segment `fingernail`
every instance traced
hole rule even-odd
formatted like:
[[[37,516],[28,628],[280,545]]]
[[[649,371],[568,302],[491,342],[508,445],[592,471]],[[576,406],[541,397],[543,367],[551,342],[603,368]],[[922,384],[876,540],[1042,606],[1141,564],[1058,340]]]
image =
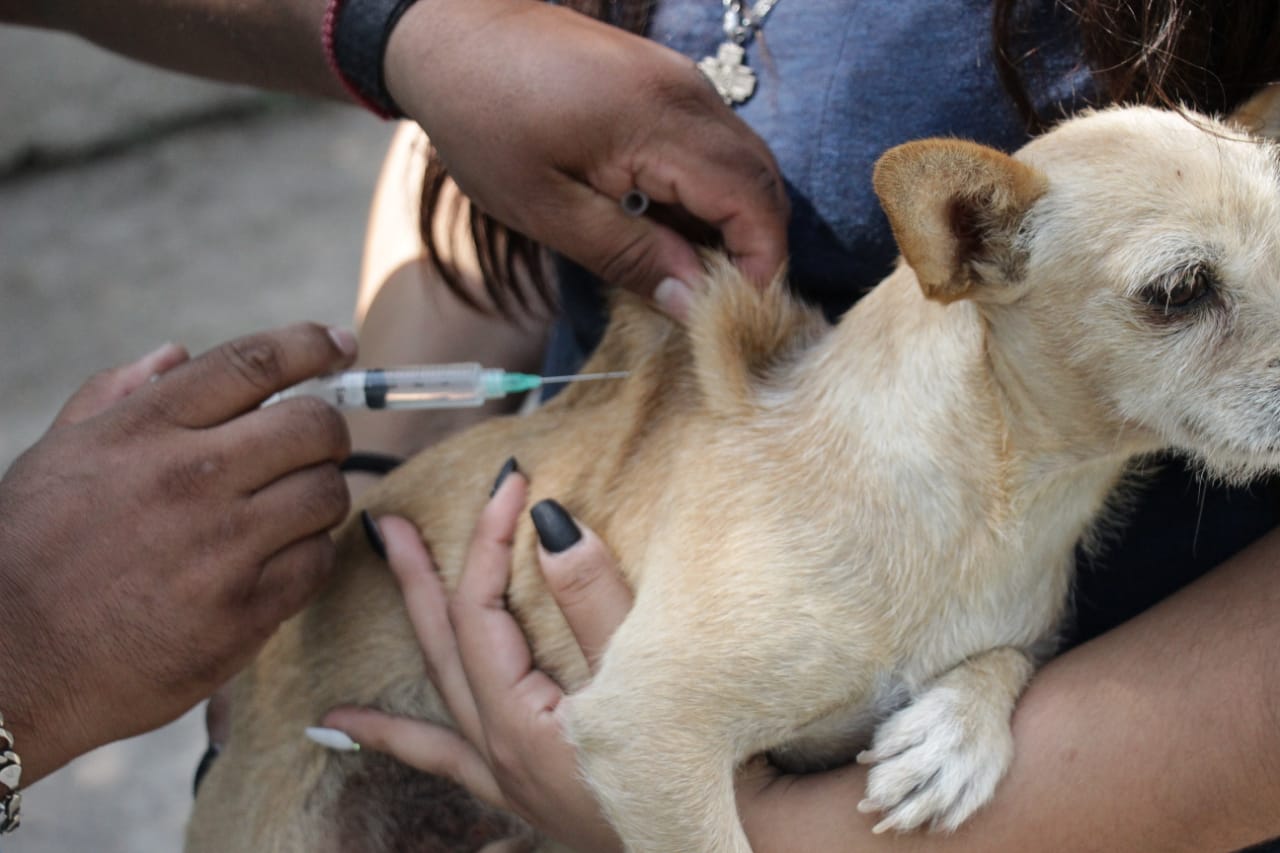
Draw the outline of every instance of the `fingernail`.
[[[692,290],[686,283],[673,277],[669,277],[662,280],[655,289],[653,296],[654,302],[666,313],[672,316],[682,317],[687,313],[692,297]]]
[[[361,523],[369,545],[381,559],[386,560],[387,554],[385,542],[377,525],[370,513],[366,510],[362,510],[360,514]]]
[[[166,342],[142,357],[139,361],[144,364],[152,371],[147,378],[150,383],[158,380],[160,376],[158,366],[176,356],[181,348],[173,342]]]
[[[566,550],[578,542],[583,537],[580,530],[568,512],[558,503],[551,499],[546,499],[535,505],[531,510],[530,514],[542,546],[549,552],[555,554]]]
[[[358,346],[354,333],[347,329],[336,327],[329,327],[328,332],[329,336],[336,346],[347,356],[352,356],[356,354]]]
[[[221,748],[218,744],[210,742],[205,752],[199,762],[193,780],[193,795],[198,794],[199,789],[206,775],[216,759],[220,756]]]
[[[177,348],[177,344],[171,341],[168,341],[152,350],[139,360],[146,361],[155,361],[161,359]]]
[[[334,751],[343,752],[357,752],[361,749],[360,745],[343,732],[339,730],[325,727],[306,727],[305,736],[310,740],[319,745]]]
[[[519,471],[518,463],[515,457],[513,456],[507,459],[500,470],[495,480],[489,496],[493,497],[506,479],[511,473]]]

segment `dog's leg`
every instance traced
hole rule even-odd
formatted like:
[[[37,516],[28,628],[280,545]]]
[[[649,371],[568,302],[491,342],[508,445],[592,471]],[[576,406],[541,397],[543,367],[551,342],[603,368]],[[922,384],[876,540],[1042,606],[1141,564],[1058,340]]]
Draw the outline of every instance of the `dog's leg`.
[[[624,840],[628,853],[752,853],[737,814],[733,783],[736,756],[723,728],[700,724],[654,694],[637,695],[629,702],[625,694],[595,695],[594,684],[563,705],[566,731],[579,749],[583,774],[612,824]]]
[[[722,659],[718,649],[706,650],[713,643],[689,642],[674,650],[657,638],[674,636],[670,625],[643,595],[616,634],[592,682],[560,705],[564,732],[578,750],[582,774],[630,853],[752,853],[739,821],[733,784],[735,768],[770,721],[742,713],[751,700],[736,689],[749,679],[700,679],[690,676],[722,662],[721,673],[740,671],[740,661]]]
[[[909,831],[930,822],[933,829],[952,831],[989,800],[1012,760],[1014,746],[1009,722],[1016,701],[1034,669],[1026,652],[1005,646],[976,655],[935,679],[922,693],[877,728],[872,747],[857,757],[859,762],[873,764],[859,811],[887,813],[874,831]]]

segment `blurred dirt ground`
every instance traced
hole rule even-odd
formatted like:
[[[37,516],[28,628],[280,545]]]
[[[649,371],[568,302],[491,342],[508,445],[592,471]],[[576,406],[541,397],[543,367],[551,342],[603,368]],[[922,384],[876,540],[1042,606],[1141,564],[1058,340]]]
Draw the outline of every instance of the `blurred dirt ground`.
[[[232,336],[304,319],[349,325],[369,195],[392,128],[354,109],[269,96],[152,71],[63,36],[0,27],[0,336],[5,357],[0,364],[0,471],[40,435],[67,396],[91,373],[139,356],[170,339],[198,352]],[[190,803],[191,775],[205,744],[199,709],[163,730],[98,750],[42,781],[25,793],[23,827],[0,843],[3,853],[178,851]]]

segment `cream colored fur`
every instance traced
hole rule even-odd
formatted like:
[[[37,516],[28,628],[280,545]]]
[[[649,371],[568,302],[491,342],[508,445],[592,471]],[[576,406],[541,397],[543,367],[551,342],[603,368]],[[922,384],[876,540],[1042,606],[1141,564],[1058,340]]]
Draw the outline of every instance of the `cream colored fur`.
[[[722,261],[714,262],[687,333],[625,298],[588,370],[631,369],[627,381],[574,387],[530,418],[494,421],[422,454],[368,495],[368,508],[415,519],[450,585],[455,581],[474,519],[503,460],[514,453],[531,479],[531,500],[555,496],[615,548],[637,597],[590,684],[583,659],[539,579],[530,524],[520,527],[510,600],[545,667],[577,692],[563,707],[565,727],[581,751],[583,772],[631,851],[748,853],[733,799],[733,768],[761,751],[794,768],[859,759],[872,764],[864,808],[882,814],[881,829],[955,828],[991,797],[1013,754],[1008,718],[1037,661],[1051,646],[1069,594],[1074,551],[1136,456],[1171,446],[1195,455],[1212,474],[1238,478],[1280,466],[1280,181],[1274,149],[1220,123],[1147,109],[1119,109],[1075,118],[1010,157],[966,142],[928,141],[895,148],[879,163],[875,180],[906,261],[832,329],[790,297],[781,281],[757,292]],[[443,721],[391,577],[350,522],[338,534],[344,568],[315,605],[285,626],[236,685],[232,742],[207,779],[190,828],[189,851],[407,850],[405,808],[370,756],[328,754],[300,737],[330,706],[353,701]],[[1186,307],[1171,306],[1201,272],[1210,289]]]

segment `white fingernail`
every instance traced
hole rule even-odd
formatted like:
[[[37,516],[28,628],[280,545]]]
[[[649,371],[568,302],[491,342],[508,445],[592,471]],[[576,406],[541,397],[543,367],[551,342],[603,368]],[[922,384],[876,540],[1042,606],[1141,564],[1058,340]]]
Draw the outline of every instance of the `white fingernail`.
[[[336,729],[321,727],[306,727],[305,732],[306,737],[315,743],[332,750],[342,752],[358,752],[361,747],[345,733]]]
[[[355,355],[358,349],[357,339],[354,333],[347,329],[339,327],[330,327],[328,330],[329,337],[340,350],[348,357]]]
[[[169,357],[179,349],[178,345],[172,342],[166,342],[141,358],[138,362],[154,362]],[[148,382],[154,383],[159,379],[161,374],[158,372],[148,375]]]
[[[682,317],[686,315],[692,298],[692,289],[681,280],[671,277],[662,280],[655,289],[653,296],[655,303],[666,313],[671,316]]]
[[[155,360],[167,355],[172,350],[178,346],[173,342],[168,341],[152,350],[141,358],[140,361]]]

